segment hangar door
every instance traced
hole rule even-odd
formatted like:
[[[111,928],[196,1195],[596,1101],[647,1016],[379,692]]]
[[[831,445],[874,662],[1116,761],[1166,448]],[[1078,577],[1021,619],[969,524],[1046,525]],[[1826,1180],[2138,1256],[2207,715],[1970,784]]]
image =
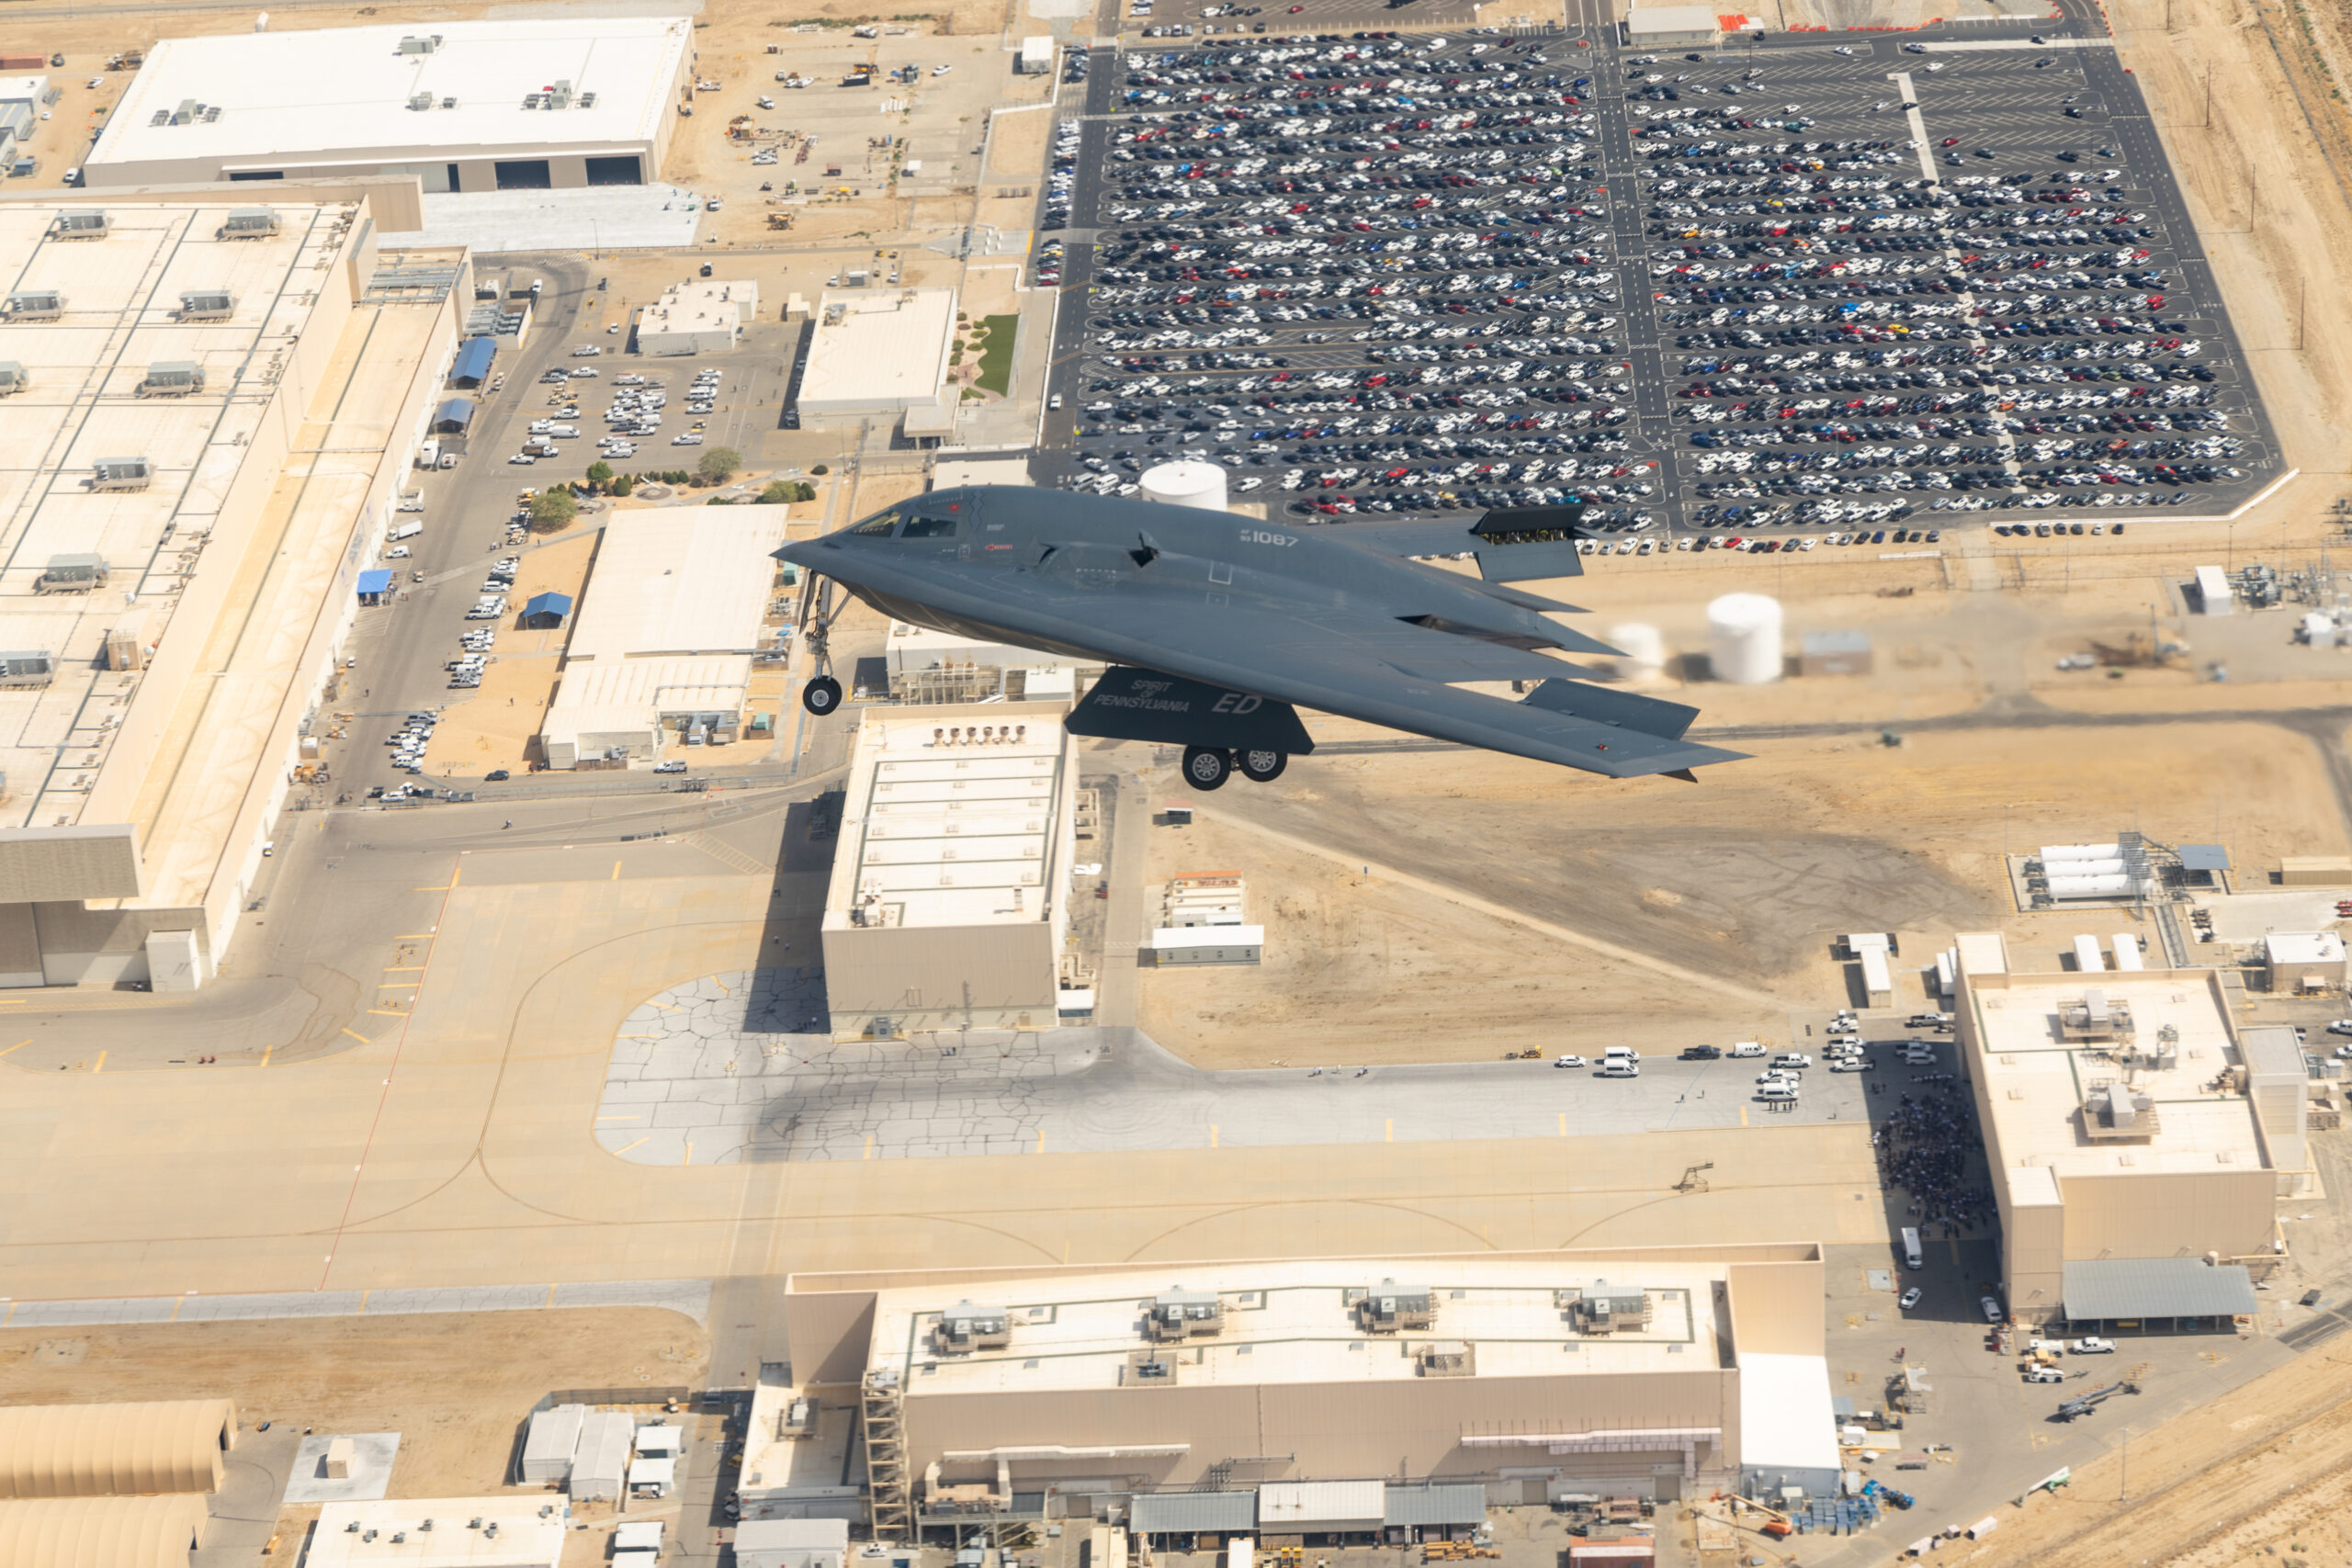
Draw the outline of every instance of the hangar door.
[[[535,160],[498,161],[494,165],[497,189],[551,189],[551,177],[549,161],[543,159]]]
[[[637,186],[644,183],[640,158],[637,154],[614,156],[592,156],[585,160],[587,184],[592,186]]]

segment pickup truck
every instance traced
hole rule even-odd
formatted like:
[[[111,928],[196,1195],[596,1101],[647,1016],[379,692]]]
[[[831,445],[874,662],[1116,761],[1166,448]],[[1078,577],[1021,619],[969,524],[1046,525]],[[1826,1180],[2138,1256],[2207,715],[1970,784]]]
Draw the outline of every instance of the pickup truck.
[[[1704,1061],[1719,1059],[1723,1055],[1722,1049],[1707,1044],[1699,1044],[1685,1048],[1677,1058],[1685,1061]]]

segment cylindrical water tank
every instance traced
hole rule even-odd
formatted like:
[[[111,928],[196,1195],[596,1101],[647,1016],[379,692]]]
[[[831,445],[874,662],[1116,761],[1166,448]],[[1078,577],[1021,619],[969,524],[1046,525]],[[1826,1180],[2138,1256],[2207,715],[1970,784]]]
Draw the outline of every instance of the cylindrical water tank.
[[[1664,639],[1658,628],[1648,624],[1630,623],[1611,626],[1607,640],[1623,652],[1616,661],[1616,671],[1621,678],[1635,681],[1654,679],[1661,673],[1665,661]]]
[[[2132,880],[2129,875],[2114,874],[2095,876],[2054,875],[2048,879],[2047,889],[2053,899],[2131,897],[2133,886]]]
[[[1765,595],[1733,592],[1713,600],[1707,608],[1711,670],[1716,680],[1738,683],[1763,683],[1779,680],[1783,670],[1781,610],[1776,600]]]
[[[1182,460],[1158,465],[1142,472],[1138,487],[1144,499],[1159,503],[1194,507],[1222,512],[1227,509],[1227,471],[1222,467],[1203,461]]]
[[[2100,860],[2066,861],[2044,867],[2047,874],[2058,877],[2095,877],[2124,874],[2128,869],[2126,863],[2119,857]]]
[[[2064,862],[2102,860],[2120,858],[2120,844],[2113,842],[2041,846],[2039,856],[2046,866]]]

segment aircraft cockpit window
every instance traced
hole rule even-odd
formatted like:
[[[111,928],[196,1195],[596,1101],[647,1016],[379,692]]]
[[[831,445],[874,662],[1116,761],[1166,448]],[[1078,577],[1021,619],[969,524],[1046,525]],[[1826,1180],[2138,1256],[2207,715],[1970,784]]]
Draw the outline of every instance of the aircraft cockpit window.
[[[934,539],[953,537],[955,534],[957,519],[951,515],[914,515],[907,518],[904,528],[899,537],[903,539]]]
[[[891,509],[855,525],[849,532],[854,536],[888,537],[900,521],[900,513]]]

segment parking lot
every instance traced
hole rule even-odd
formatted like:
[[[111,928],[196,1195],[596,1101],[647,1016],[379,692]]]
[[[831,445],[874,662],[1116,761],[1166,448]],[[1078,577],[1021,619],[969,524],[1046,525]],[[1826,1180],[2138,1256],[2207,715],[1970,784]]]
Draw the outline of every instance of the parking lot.
[[[1040,481],[1117,494],[1157,461],[1201,457],[1227,466],[1240,492],[1296,521],[1587,500],[1589,523],[1654,548],[1909,542],[1982,511],[1997,528],[2099,533],[2137,519],[2224,513],[2278,476],[2282,464],[2138,94],[2101,39],[2035,34],[2024,23],[1897,35],[1793,35],[1668,56],[1630,55],[1605,34],[1325,34],[1313,39],[1178,39],[1094,59],[1084,115],[1059,121],[1039,280],[1069,289]]]

